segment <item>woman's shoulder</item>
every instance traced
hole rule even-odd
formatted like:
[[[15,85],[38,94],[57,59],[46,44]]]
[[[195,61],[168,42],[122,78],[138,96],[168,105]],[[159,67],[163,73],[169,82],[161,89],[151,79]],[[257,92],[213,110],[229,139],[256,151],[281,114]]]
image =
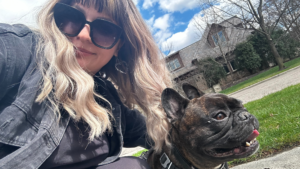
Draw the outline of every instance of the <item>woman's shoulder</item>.
[[[0,82],[1,80],[0,87],[5,90],[9,85],[17,83],[21,80],[25,72],[30,68],[35,66],[35,54],[36,38],[35,33],[31,30],[27,26],[18,24],[19,25],[0,24]],[[0,93],[2,92],[0,88]]]
[[[3,23],[0,23],[0,34],[4,34],[9,33],[13,34],[17,36],[24,36],[29,33],[32,33],[32,30],[28,27],[26,25],[20,24],[16,24],[12,25]]]
[[[16,24],[12,25],[3,23],[0,23],[0,50],[2,51],[2,55],[3,54],[9,55],[5,57],[13,57],[10,55],[18,55],[18,57],[23,56],[24,53],[31,53],[34,51],[36,43],[38,39],[38,35],[37,31],[34,31],[25,25],[21,24]]]

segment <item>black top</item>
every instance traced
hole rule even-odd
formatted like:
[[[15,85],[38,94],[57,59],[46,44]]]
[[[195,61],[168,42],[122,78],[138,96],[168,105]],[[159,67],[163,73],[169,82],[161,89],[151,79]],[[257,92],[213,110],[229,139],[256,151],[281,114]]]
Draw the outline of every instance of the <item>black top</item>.
[[[93,141],[89,143],[88,138],[89,134],[88,133],[88,126],[85,122],[80,122],[76,123],[72,120],[69,124],[59,146],[55,150],[52,154],[43,164],[40,168],[42,169],[59,168],[67,169],[70,168],[74,169],[85,168],[93,166],[97,166],[101,162],[106,159],[109,153],[109,143],[108,138],[106,134],[94,139]]]

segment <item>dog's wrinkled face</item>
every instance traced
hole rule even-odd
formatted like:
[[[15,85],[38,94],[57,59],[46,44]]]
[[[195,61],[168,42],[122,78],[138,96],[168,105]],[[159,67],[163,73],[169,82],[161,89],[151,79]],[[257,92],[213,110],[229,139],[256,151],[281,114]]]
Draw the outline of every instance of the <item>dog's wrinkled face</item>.
[[[258,129],[259,127],[258,120],[246,110],[240,101],[222,94],[207,94],[205,95],[192,86],[188,85],[182,87],[190,100],[184,98],[173,89],[166,89],[162,95],[162,103],[166,113],[172,124],[174,130],[173,141],[178,146],[184,148],[184,155],[192,161],[196,159],[200,159],[213,162],[220,163],[232,160],[238,158],[243,158],[251,155],[257,151],[259,147],[259,145],[255,138],[258,136]]]

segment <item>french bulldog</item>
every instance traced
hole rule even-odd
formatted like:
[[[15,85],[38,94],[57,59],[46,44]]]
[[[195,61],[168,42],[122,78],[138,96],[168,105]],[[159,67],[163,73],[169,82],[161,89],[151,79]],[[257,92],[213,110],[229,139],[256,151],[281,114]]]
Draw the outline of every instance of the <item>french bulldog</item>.
[[[170,88],[164,90],[161,97],[163,107],[169,120],[171,127],[169,134],[171,146],[164,145],[162,152],[158,153],[153,151],[149,151],[147,161],[152,169],[215,169],[228,168],[227,162],[235,159],[248,157],[256,152],[259,148],[259,144],[256,138],[259,134],[258,132],[259,126],[258,120],[246,110],[240,100],[221,94],[205,94],[189,84],[183,84],[183,89],[189,99],[186,99],[174,90]]]

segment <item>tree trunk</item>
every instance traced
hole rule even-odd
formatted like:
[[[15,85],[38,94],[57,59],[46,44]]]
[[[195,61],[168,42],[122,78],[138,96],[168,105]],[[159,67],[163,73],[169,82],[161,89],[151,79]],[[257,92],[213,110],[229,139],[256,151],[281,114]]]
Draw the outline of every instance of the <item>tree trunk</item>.
[[[220,50],[224,59],[227,66],[230,72],[230,75],[232,79],[232,82],[234,82],[235,78],[234,80],[233,71],[229,61],[227,59],[222,49],[222,47],[223,46],[219,45]]]
[[[269,39],[267,40],[271,49],[271,51],[274,56],[277,63],[279,67],[279,71],[284,69],[285,67],[283,63],[283,60],[279,54],[275,46],[275,45],[271,39],[272,38],[266,37]]]

